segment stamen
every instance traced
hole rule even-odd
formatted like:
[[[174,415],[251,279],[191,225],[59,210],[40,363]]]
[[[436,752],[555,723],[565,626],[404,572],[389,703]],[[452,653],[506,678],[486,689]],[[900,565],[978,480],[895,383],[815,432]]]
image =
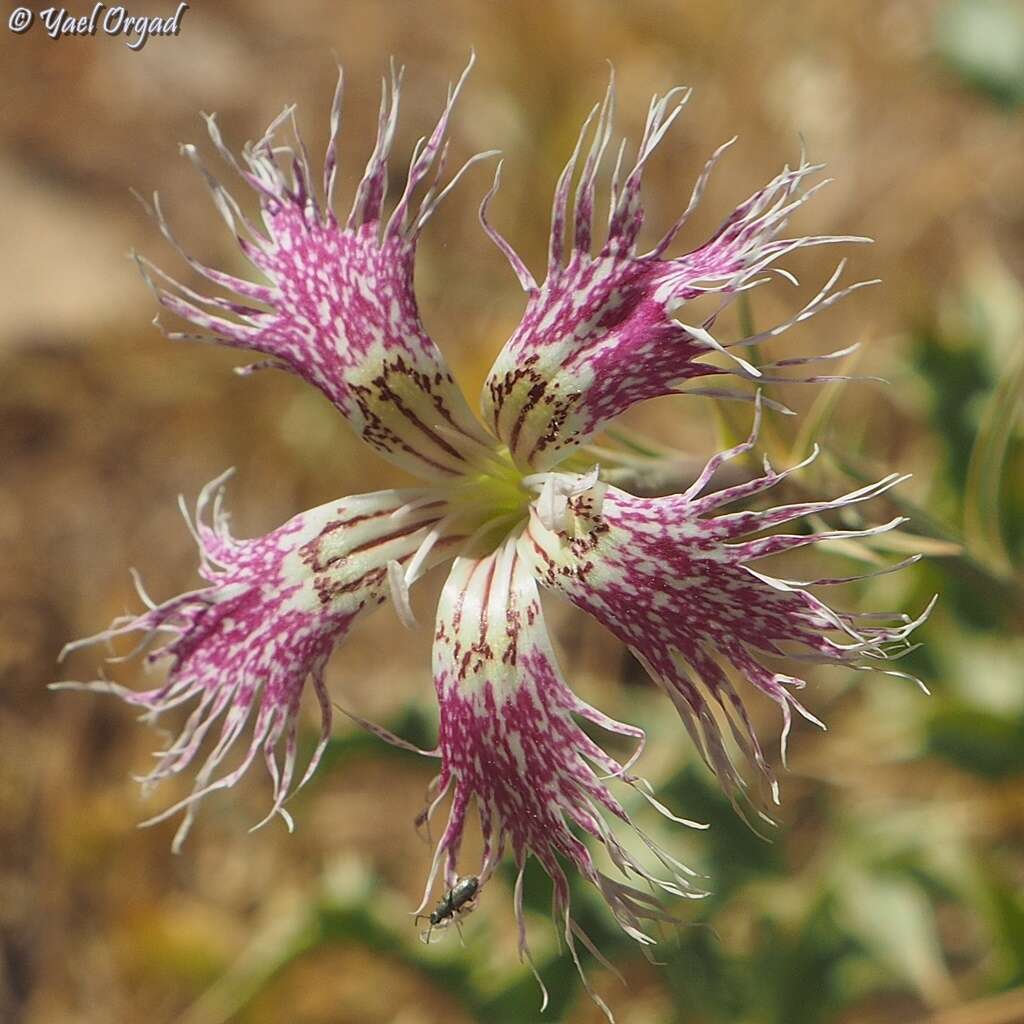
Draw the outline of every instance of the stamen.
[[[597,464],[585,475],[574,475],[554,472],[531,474],[522,479],[523,486],[539,492],[534,506],[539,519],[546,529],[558,533],[569,533],[572,529],[569,499],[593,492],[595,504],[594,513],[599,516],[604,497],[604,487],[598,487],[600,468]]]
[[[409,587],[406,576],[399,562],[395,560],[390,560],[387,566],[387,576],[393,605],[400,620],[408,629],[415,629],[418,625],[411,607]]]

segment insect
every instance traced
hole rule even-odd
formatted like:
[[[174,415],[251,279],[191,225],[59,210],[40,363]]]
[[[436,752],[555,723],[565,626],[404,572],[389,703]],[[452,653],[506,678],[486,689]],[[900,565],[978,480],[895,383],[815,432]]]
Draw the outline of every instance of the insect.
[[[429,916],[430,926],[423,938],[424,942],[429,944],[433,929],[447,927],[453,920],[460,929],[459,918],[475,909],[480,887],[479,877],[473,876],[464,876],[457,879],[455,884],[444,896]]]

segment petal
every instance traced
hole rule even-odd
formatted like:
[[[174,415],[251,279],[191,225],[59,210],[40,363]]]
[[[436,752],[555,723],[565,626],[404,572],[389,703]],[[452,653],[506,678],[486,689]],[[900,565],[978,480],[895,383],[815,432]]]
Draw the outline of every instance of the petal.
[[[487,154],[475,156],[438,191],[445,160],[444,138],[449,117],[465,76],[452,91],[434,132],[416,148],[402,195],[386,223],[383,214],[390,151],[397,121],[401,75],[393,66],[390,82],[385,81],[377,141],[346,224],[340,224],[333,210],[336,137],[340,120],[341,78],[332,111],[332,135],[324,175],[324,199],[319,198],[291,109],[284,112],[256,145],[246,145],[239,160],[226,148],[214,119],[208,118],[209,133],[218,152],[258,196],[263,225],[252,224],[226,189],[204,168],[193,146],[183,149],[204,175],[216,205],[260,279],[252,282],[205,266],[188,256],[173,237],[157,202],[153,211],[164,233],[196,271],[216,285],[236,294],[234,299],[202,296],[140,259],[140,265],[162,306],[204,331],[203,339],[266,353],[270,359],[247,369],[274,368],[291,370],[322,390],[362,438],[391,460],[429,479],[462,471],[477,448],[490,444],[471,414],[441,354],[423,329],[413,289],[414,256],[418,235],[444,195],[470,165]],[[433,170],[433,181],[417,205],[412,198]],[[278,138],[290,128],[293,138]]]
[[[567,525],[554,531],[545,526],[536,501],[527,531],[541,584],[564,594],[621,638],[671,698],[707,763],[733,799],[745,784],[726,751],[719,720],[723,718],[739,749],[757,768],[776,802],[777,785],[731,677],[741,677],[780,704],[784,718],[783,757],[793,709],[814,721],[792,695],[805,681],[765,667],[764,658],[786,657],[859,667],[905,652],[910,632],[921,622],[893,616],[895,624],[860,625],[875,618],[836,612],[798,582],[777,580],[751,568],[748,563],[773,553],[834,538],[869,535],[898,526],[899,519],[875,528],[741,539],[747,534],[873,498],[903,480],[895,475],[830,501],[810,502],[762,511],[712,515],[719,506],[771,487],[788,475],[767,468],[763,477],[701,498],[701,492],[724,460],[751,448],[755,437],[714,459],[686,493],[666,498],[641,499],[603,484],[599,501],[589,492],[568,498]]]
[[[332,710],[322,675],[326,661],[361,612],[380,604],[387,597],[387,563],[408,561],[442,515],[444,503],[422,490],[377,492],[330,503],[297,516],[264,537],[241,541],[231,537],[221,505],[221,480],[205,488],[197,507],[194,530],[201,552],[201,574],[209,585],[156,605],[139,589],[148,610],[137,616],[124,616],[99,635],[70,644],[65,650],[134,633],[143,634],[133,654],[147,648],[146,667],[165,660],[170,664],[164,682],[142,693],[108,682],[55,684],[60,687],[112,692],[145,711],[149,722],[175,707],[191,704],[193,709],[176,739],[158,755],[158,765],[141,781],[148,786],[184,771],[197,760],[205,741],[208,751],[199,768],[191,796],[153,818],[152,824],[185,809],[186,815],[173,844],[179,849],[191,824],[199,800],[212,791],[234,786],[262,750],[275,787],[272,814],[279,813],[291,824],[283,804],[292,789],[297,749],[297,715],[306,680],[311,677],[322,715],[322,737],[304,773],[304,783],[316,767],[329,735]],[[216,774],[251,722],[251,730],[240,763],[225,774]],[[212,524],[201,519],[212,494],[216,495]]]
[[[654,941],[642,931],[643,922],[668,918],[649,893],[608,879],[596,869],[582,837],[598,839],[627,878],[631,875],[678,896],[695,896],[685,869],[662,852],[634,825],[603,779],[613,776],[634,784],[638,779],[587,736],[575,719],[582,718],[616,734],[643,740],[643,731],[611,720],[575,697],[562,678],[546,632],[532,569],[519,550],[521,541],[513,537],[486,559],[457,558],[439,604],[433,657],[435,685],[441,709],[440,752],[443,759],[438,791],[452,793],[452,809],[438,846],[424,899],[425,907],[436,875],[443,865],[446,890],[458,880],[457,861],[470,804],[475,803],[485,844],[477,875],[482,890],[508,847],[521,874],[528,854],[537,858],[554,882],[554,910],[578,965],[574,936],[587,943],[570,915],[568,883],[559,859],[568,862],[603,893],[621,926],[641,943]],[[615,838],[607,819],[617,819],[633,828],[670,873],[668,880],[654,876]],[[519,900],[520,958],[528,956]]]
[[[611,136],[614,87],[611,83],[603,104],[591,113],[556,188],[547,276],[538,287],[521,261],[481,214],[486,230],[507,255],[529,296],[523,318],[491,369],[481,398],[485,420],[510,449],[519,466],[542,470],[554,466],[612,418],[639,401],[675,392],[689,379],[725,373],[773,381],[731,350],[777,334],[825,309],[860,285],[834,292],[838,271],[817,296],[794,316],[757,335],[724,345],[709,332],[719,314],[738,293],[771,279],[765,275],[782,256],[804,246],[863,239],[833,236],[778,238],[790,214],[816,190],[799,193],[805,179],[820,168],[802,161],[796,170],[787,169],[737,208],[708,242],[680,258],[664,259],[664,254],[700,200],[713,166],[731,142],[716,150],[695,185],[687,209],[651,252],[637,254],[637,238],[645,216],[639,194],[645,165],[690,95],[679,89],[653,99],[636,161],[620,186],[621,148],[612,181],[607,238],[597,255],[592,254],[592,225],[597,177]],[[722,293],[719,311],[701,323],[687,326],[671,316],[683,303],[707,292]],[[573,241],[566,257],[564,237],[568,229],[570,189],[583,142],[599,109],[593,140],[575,195]],[[700,361],[711,351],[728,356],[729,364],[721,368]]]

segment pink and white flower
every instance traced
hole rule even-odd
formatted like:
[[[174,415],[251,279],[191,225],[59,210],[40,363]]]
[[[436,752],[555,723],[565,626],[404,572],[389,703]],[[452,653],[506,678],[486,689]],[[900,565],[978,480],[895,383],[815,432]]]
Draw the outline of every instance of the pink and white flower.
[[[333,199],[342,90],[339,78],[320,193],[289,109],[236,158],[209,117],[209,134],[218,153],[259,198],[263,223],[252,222],[231,194],[186,146],[253,271],[253,281],[202,265],[177,245],[156,199],[151,212],[193,269],[229,296],[201,294],[139,259],[160,305],[203,333],[183,334],[265,354],[252,368],[286,368],[320,389],[367,444],[423,481],[422,486],[350,497],[303,513],[264,537],[241,542],[230,535],[220,479],[202,491],[192,526],[200,550],[203,587],[156,605],[140,589],[146,609],[71,647],[137,633],[148,663],[167,662],[164,681],[142,693],[112,683],[60,684],[114,692],[153,718],[185,706],[192,710],[145,782],[149,785],[198,765],[193,793],[152,820],[185,813],[174,844],[179,847],[203,796],[233,786],[261,753],[274,783],[271,812],[291,821],[283,804],[296,787],[297,711],[308,683],[322,707],[322,737],[298,784],[313,772],[332,728],[325,663],[361,614],[391,599],[403,621],[411,618],[408,589],[432,566],[454,558],[437,610],[432,667],[440,714],[439,773],[428,814],[450,796],[449,818],[436,848],[422,907],[438,884],[449,890],[460,876],[460,846],[473,807],[483,836],[482,862],[472,867],[482,890],[507,852],[519,870],[515,894],[522,957],[529,957],[522,911],[522,867],[534,855],[554,881],[554,912],[577,964],[577,939],[594,951],[572,918],[565,865],[599,888],[619,924],[640,943],[652,942],[645,925],[669,915],[641,884],[675,896],[697,896],[690,872],[635,825],[615,791],[638,793],[671,818],[632,769],[645,739],[641,729],[612,720],[575,696],[563,677],[545,627],[537,585],[568,597],[626,644],[672,701],[705,761],[736,803],[748,786],[747,760],[767,800],[778,800],[778,786],[734,682],[741,680],[780,705],[784,747],[794,710],[816,722],[793,695],[804,680],[768,667],[766,658],[866,667],[904,650],[920,618],[864,616],[832,610],[810,588],[840,581],[789,582],[765,574],[760,559],[792,548],[893,529],[899,518],[869,529],[765,534],[765,530],[876,498],[903,479],[894,475],[837,498],[752,511],[723,510],[770,488],[795,471],[773,471],[721,491],[707,490],[721,464],[754,448],[762,401],[757,391],[754,429],[745,443],[713,457],[685,492],[643,499],[612,486],[591,442],[606,423],[643,399],[686,391],[691,380],[729,375],[760,383],[780,379],[773,371],[811,358],[754,365],[739,353],[825,310],[862,284],[836,289],[841,264],[813,299],[787,320],[753,336],[725,343],[712,334],[718,313],[739,294],[787,272],[777,262],[798,248],[861,240],[845,236],[783,236],[789,216],[814,193],[804,182],[820,168],[800,160],[737,207],[709,240],[680,256],[668,255],[727,143],[707,163],[682,214],[650,251],[638,253],[643,169],[690,94],[678,89],[652,101],[635,160],[618,148],[602,242],[595,242],[597,183],[612,135],[614,87],[591,113],[556,188],[547,269],[541,285],[486,218],[499,176],[481,204],[480,221],[512,266],[528,298],[522,321],[499,354],[483,389],[479,424],[421,322],[412,285],[417,238],[446,195],[482,153],[445,178],[446,132],[466,74],[452,90],[434,130],[417,145],[400,198],[386,208],[389,160],[397,121],[401,75],[393,70],[383,89],[377,140],[346,220],[337,219]],[[581,728],[581,720],[638,744],[630,762],[620,764]],[[720,296],[716,313],[690,325],[675,314],[706,292]],[[626,881],[614,880],[594,866],[587,839],[602,845]],[[626,848],[615,829],[631,829],[641,841]],[[236,744],[244,749],[238,766],[222,768]],[[592,141],[572,191],[588,132]]]

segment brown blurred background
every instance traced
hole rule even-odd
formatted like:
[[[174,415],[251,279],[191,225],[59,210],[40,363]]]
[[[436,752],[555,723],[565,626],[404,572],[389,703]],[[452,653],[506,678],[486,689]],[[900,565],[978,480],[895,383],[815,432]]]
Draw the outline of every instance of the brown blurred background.
[[[885,280],[772,345],[773,358],[864,341],[855,370],[887,377],[892,384],[779,390],[802,417],[770,422],[765,442],[780,461],[803,454],[813,434],[827,450],[800,485],[826,495],[892,469],[915,471],[898,500],[911,521],[889,546],[820,556],[815,574],[926,549],[929,562],[843,594],[849,605],[917,609],[937,589],[944,597],[907,664],[934,689],[930,699],[895,678],[819,672],[807,702],[832,730],[796,729],[778,832],[770,845],[751,835],[722,803],[638,667],[593,625],[550,608],[569,679],[604,709],[652,730],[643,769],[681,814],[713,821],[696,837],[644,820],[662,841],[707,874],[713,892],[657,950],[666,967],[648,966],[585,891],[577,899],[589,930],[628,978],[626,989],[596,963],[589,973],[622,1022],[1010,1024],[1024,1020],[1024,656],[1021,575],[1024,469],[1019,413],[1024,319],[1024,10],[1019,3],[919,0],[819,3],[401,0],[284,3],[195,0],[178,38],[152,40],[138,53],[114,37],[47,39],[38,23],[22,36],[0,29],[0,758],[0,1020],[15,1024],[599,1021],[544,920],[544,878],[529,878],[533,943],[555,1003],[542,1019],[534,982],[517,962],[510,903],[495,885],[459,941],[423,947],[410,920],[430,853],[412,829],[431,767],[378,746],[341,722],[323,770],[293,805],[299,830],[246,830],[264,815],[270,789],[257,770],[234,792],[208,801],[181,856],[170,855],[171,823],[138,832],[133,824],[174,799],[171,787],[143,801],[130,775],[144,770],[160,739],[114,700],[46,691],[55,677],[92,678],[97,651],[54,665],[60,646],[136,606],[127,568],[135,565],[158,600],[195,585],[195,551],[174,502],[234,464],[230,496],[236,532],[252,536],[317,503],[398,479],[356,445],[326,402],[295,379],[232,376],[238,354],[164,340],[150,325],[154,304],[126,255],[134,247],[186,281],[189,276],[128,191],[160,192],[174,230],[200,260],[236,270],[241,261],[178,142],[204,142],[198,111],[214,111],[235,148],[294,100],[310,150],[322,154],[337,59],[347,72],[339,207],[345,208],[372,143],[380,76],[391,54],[408,65],[394,178],[474,46],[478,62],[452,124],[453,157],[496,146],[505,152],[504,182],[491,216],[537,272],[545,249],[550,192],[585,113],[616,66],[620,129],[635,139],[651,93],[688,83],[695,97],[650,166],[645,191],[652,237],[678,214],[708,153],[738,133],[682,243],[694,246],[740,201],[806,148],[837,180],[799,214],[797,232],[869,234],[877,244],[850,250],[850,277]],[[426,230],[416,275],[425,320],[472,397],[522,308],[514,279],[475,221],[490,172],[474,169]],[[435,732],[427,627],[408,637],[388,609],[364,623],[331,664],[332,687],[353,708],[429,744]],[[746,426],[746,412],[678,398],[640,409],[630,424],[699,455]],[[828,276],[839,254],[815,248],[791,263],[806,285],[754,292],[751,316],[760,327],[789,313]],[[756,705],[764,745],[775,749],[775,709]],[[136,2],[130,13],[169,14],[174,5]],[[431,582],[416,600],[422,622],[430,619]]]

